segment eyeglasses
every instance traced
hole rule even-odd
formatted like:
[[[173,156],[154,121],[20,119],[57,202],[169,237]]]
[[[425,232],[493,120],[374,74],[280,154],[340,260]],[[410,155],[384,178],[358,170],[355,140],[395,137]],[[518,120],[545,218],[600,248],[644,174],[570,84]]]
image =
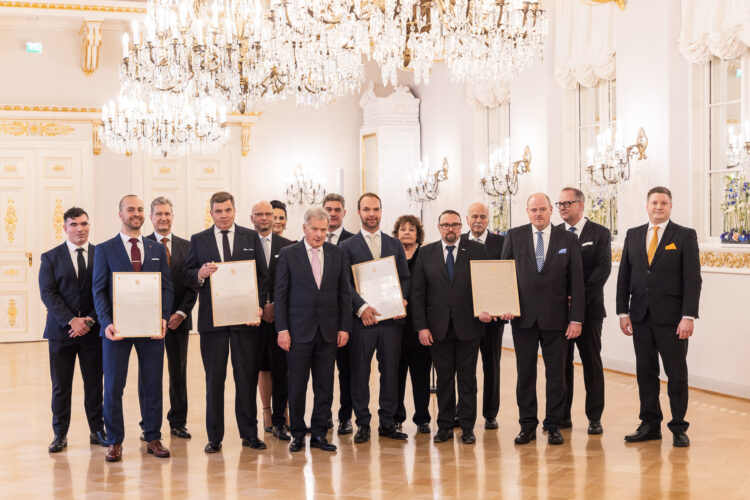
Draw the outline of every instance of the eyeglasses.
[[[446,223],[442,223],[444,224],[439,224],[439,227],[444,230],[459,229],[461,228],[462,224],[460,223],[451,223],[453,224]]]
[[[574,200],[576,201],[570,201],[556,202],[555,205],[556,205],[558,209],[563,208],[568,209],[572,205],[575,203],[583,203],[579,200]]]

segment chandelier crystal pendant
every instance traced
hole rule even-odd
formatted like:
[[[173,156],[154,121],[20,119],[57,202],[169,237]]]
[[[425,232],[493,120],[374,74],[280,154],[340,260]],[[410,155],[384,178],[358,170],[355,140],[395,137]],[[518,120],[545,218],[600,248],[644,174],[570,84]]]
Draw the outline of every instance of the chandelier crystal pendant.
[[[648,159],[645,153],[648,143],[648,139],[643,128],[639,129],[635,143],[628,146],[624,146],[620,127],[615,122],[615,128],[610,127],[603,133],[597,135],[597,148],[596,152],[591,148],[587,149],[586,168],[588,175],[588,183],[592,186],[607,186],[629,181],[631,173],[631,162]]]
[[[411,186],[407,188],[407,196],[410,201],[418,204],[422,204],[436,200],[440,193],[440,184],[448,179],[448,175],[449,165],[446,157],[444,157],[441,167],[434,172],[430,173],[429,158],[425,157],[419,164],[417,171],[417,177],[414,183],[409,179]]]
[[[507,196],[515,196],[518,192],[520,176],[529,172],[532,157],[529,146],[525,146],[523,155],[521,160],[511,161],[510,150],[510,140],[506,137],[505,144],[505,148],[499,148],[489,155],[489,164],[486,170],[484,164],[480,165],[480,186],[483,192],[490,197],[497,198]]]
[[[287,205],[317,205],[322,203],[327,193],[327,192],[319,178],[314,179],[306,174],[301,164],[298,164],[293,171],[293,179],[287,186],[285,190],[285,196]]]

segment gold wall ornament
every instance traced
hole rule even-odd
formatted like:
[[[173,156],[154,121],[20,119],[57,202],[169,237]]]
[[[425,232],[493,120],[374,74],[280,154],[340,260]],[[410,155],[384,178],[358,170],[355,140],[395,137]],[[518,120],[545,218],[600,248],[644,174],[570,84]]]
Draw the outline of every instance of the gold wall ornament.
[[[99,49],[102,40],[101,29],[102,21],[88,21],[84,20],[79,31],[81,38],[81,68],[85,76],[90,76],[98,68],[99,60]]]
[[[4,216],[5,229],[8,242],[12,245],[15,240],[15,234],[17,226],[18,219],[16,210],[15,205],[15,201],[11,198],[9,198],[7,204],[5,218]]]
[[[211,200],[207,200],[206,205],[204,212],[204,228],[207,229],[213,225],[213,220],[211,216],[210,201]]]
[[[66,135],[75,130],[72,126],[62,123],[47,121],[8,121],[0,123],[0,134],[16,136],[40,136],[51,137],[61,135]]]
[[[609,3],[615,3],[620,10],[624,12],[626,5],[626,0],[580,0],[586,5],[592,6]]]
[[[17,166],[13,164],[7,164],[3,167],[3,171],[9,173],[17,172]]]
[[[208,175],[214,174],[216,171],[214,167],[207,167],[205,168],[204,169],[204,173]]]
[[[612,249],[612,262],[618,263],[621,261],[622,253],[622,249]]]
[[[8,326],[13,327],[16,325],[18,312],[15,299],[11,298],[8,303],[7,311],[6,311],[8,319]]]
[[[4,271],[4,274],[11,277],[16,276],[20,273],[19,272],[17,269],[13,268],[9,268]]]
[[[50,169],[56,173],[60,173],[64,171],[65,169],[65,167],[64,166],[60,164],[57,164],[52,167]]]
[[[57,198],[55,201],[55,206],[53,216],[53,222],[55,234],[55,238],[57,242],[61,241],[63,237],[64,220],[63,218],[64,212],[61,198]]]
[[[171,168],[166,166],[162,166],[159,170],[159,173],[165,175],[170,173],[171,172]]]
[[[94,120],[92,123],[92,143],[93,155],[100,155],[102,146],[101,140],[100,133],[102,125],[102,120]]]
[[[250,150],[250,133],[251,123],[242,123],[241,132],[241,156],[246,157]]]

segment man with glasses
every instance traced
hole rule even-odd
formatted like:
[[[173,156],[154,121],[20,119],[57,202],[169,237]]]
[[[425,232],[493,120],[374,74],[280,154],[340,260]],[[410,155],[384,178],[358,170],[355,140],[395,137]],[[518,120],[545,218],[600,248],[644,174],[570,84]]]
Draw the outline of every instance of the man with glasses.
[[[604,377],[601,356],[601,337],[603,320],[606,315],[604,304],[604,286],[611,272],[611,234],[607,228],[584,217],[584,209],[585,195],[580,189],[566,186],[561,192],[556,206],[564,223],[557,226],[577,236],[581,247],[585,292],[585,311],[581,335],[568,343],[568,352],[565,367],[566,397],[563,413],[561,428],[572,428],[571,409],[573,399],[574,373],[573,359],[575,346],[577,346],[583,367],[584,381],[586,392],[585,411],[589,421],[588,434],[602,434],[601,417],[604,406]]]

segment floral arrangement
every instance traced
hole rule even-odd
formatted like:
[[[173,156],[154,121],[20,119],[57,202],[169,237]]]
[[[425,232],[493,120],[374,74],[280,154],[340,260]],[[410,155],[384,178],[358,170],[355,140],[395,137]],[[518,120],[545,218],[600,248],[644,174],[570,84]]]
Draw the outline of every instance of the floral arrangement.
[[[617,234],[617,197],[616,193],[607,194],[590,191],[586,193],[586,216],[592,221],[607,227],[613,234]]]
[[[510,227],[510,198],[505,195],[493,199],[493,201],[489,203],[491,220],[490,229],[497,234],[505,234]]]
[[[723,214],[723,232],[721,235],[721,241],[727,243],[750,243],[750,219],[749,215],[750,209],[750,182],[740,175],[731,175],[724,178],[725,185],[724,190],[724,201],[721,206]]]

